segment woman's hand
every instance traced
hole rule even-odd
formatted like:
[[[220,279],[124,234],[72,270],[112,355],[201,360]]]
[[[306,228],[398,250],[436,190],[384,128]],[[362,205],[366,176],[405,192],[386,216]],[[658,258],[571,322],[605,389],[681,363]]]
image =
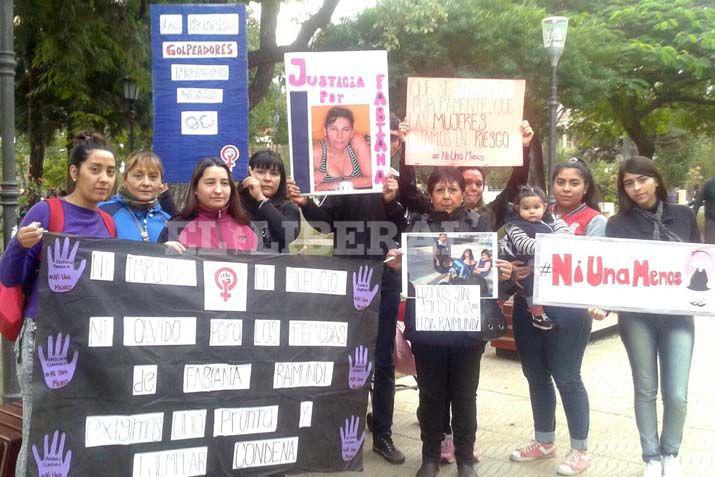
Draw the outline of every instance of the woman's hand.
[[[527,277],[533,273],[533,266],[526,265],[521,261],[514,261],[511,262],[514,275],[517,281],[520,281]]]
[[[511,263],[507,261],[498,259],[495,260],[499,275],[499,281],[505,281],[511,278],[513,272],[513,268]]]
[[[530,126],[528,120],[522,120],[520,127],[522,135],[522,142],[524,147],[528,147],[533,139],[534,135],[534,131]]]
[[[28,249],[32,247],[40,241],[45,231],[41,226],[41,222],[33,222],[28,225],[20,228],[17,233],[16,238],[18,242],[23,247]]]
[[[399,123],[399,130],[400,138],[403,142],[405,141],[410,129],[407,117],[405,117],[402,122]]]
[[[388,204],[394,201],[396,197],[398,190],[398,183],[396,179],[390,174],[387,178],[386,182],[383,186],[383,195],[384,203]]]
[[[249,174],[242,182],[241,186],[247,190],[253,199],[259,202],[265,200],[266,198],[262,191],[261,185],[259,180],[254,176]]]
[[[400,249],[389,249],[386,255],[385,265],[389,268],[393,270],[397,271],[401,270],[402,262],[402,253]]]
[[[164,245],[179,254],[183,254],[186,250],[186,248],[184,245],[177,241],[169,241],[164,243]]]
[[[301,192],[300,189],[295,182],[292,177],[288,177],[286,182],[286,186],[287,198],[298,205],[302,207],[307,204],[308,198],[304,196],[301,196]]]
[[[615,312],[610,312],[594,306],[595,307],[589,307],[588,310],[589,315],[595,320],[600,321],[608,317],[613,317],[618,318],[618,314]]]

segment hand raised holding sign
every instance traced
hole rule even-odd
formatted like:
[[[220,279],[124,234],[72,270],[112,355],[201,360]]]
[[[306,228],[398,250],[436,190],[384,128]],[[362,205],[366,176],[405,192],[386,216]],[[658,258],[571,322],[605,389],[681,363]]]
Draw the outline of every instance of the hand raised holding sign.
[[[55,240],[54,251],[50,245],[47,249],[48,261],[48,280],[49,288],[55,292],[67,292],[73,289],[81,276],[86,266],[86,260],[82,259],[78,268],[75,268],[75,259],[80,242],[76,241],[71,251],[69,248],[71,243],[69,238],[65,236],[63,246],[61,246],[59,237]]]
[[[354,415],[347,419],[346,418],[344,427],[340,428],[342,459],[346,462],[353,460],[360,450],[366,435],[366,431],[364,429],[361,436],[358,440],[359,424],[359,417]]]
[[[361,266],[358,271],[357,275],[353,271],[353,291],[354,295],[353,299],[354,303],[354,307],[358,310],[364,310],[369,306],[377,293],[379,289],[379,285],[377,284],[370,290],[371,279],[373,274],[373,269],[368,266]]]
[[[368,357],[368,348],[361,345],[355,349],[355,360],[353,361],[352,356],[349,355],[349,387],[352,389],[360,389],[367,381],[372,369],[372,365]]]
[[[48,338],[47,347],[47,358],[41,345],[38,348],[38,353],[43,372],[46,385],[51,389],[58,389],[67,385],[73,378],[78,359],[78,351],[75,350],[71,361],[69,363],[67,358],[70,342],[70,335],[66,336],[63,343],[62,336],[61,332],[56,336],[56,342],[51,334]]]
[[[44,435],[44,455],[41,459],[37,446],[33,444],[32,450],[36,464],[38,468],[38,473],[40,477],[66,477],[69,473],[72,456],[72,451],[69,449],[63,459],[64,448],[66,436],[64,432],[59,437],[59,431],[56,430],[53,435],[52,443],[50,448],[48,435]]]

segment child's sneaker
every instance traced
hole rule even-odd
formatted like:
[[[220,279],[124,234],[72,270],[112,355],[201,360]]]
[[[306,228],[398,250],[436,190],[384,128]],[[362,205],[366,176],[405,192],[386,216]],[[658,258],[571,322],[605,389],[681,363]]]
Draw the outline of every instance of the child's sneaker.
[[[553,330],[558,325],[545,314],[532,314],[532,325],[537,328],[543,330],[548,331]]]
[[[587,451],[572,449],[571,450],[557,468],[557,474],[561,475],[570,476],[576,475],[584,471],[590,464],[590,460]]]
[[[480,452],[477,445],[477,444],[476,440],[473,447],[473,461],[475,464],[479,462],[480,460]]]
[[[663,477],[683,477],[683,473],[678,459],[676,456],[668,455],[664,456],[662,465],[663,469]]]
[[[526,462],[546,458],[552,458],[556,456],[556,449],[554,444],[542,444],[537,441],[532,441],[530,444],[520,447],[513,451],[510,457],[511,460],[517,462]]]
[[[455,460],[455,450],[454,446],[453,437],[451,434],[446,434],[441,443],[440,462],[444,464],[452,464]]]

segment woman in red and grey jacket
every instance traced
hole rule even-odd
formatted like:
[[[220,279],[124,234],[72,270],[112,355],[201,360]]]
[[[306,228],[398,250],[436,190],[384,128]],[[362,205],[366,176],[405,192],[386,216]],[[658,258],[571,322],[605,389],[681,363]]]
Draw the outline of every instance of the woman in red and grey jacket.
[[[161,234],[159,242],[165,243],[180,252],[190,248],[224,249],[234,251],[255,251],[258,246],[258,238],[251,228],[248,215],[241,205],[238,194],[229,169],[219,158],[207,158],[200,160],[193,171],[185,205],[177,218],[169,222]]]
[[[558,465],[556,470],[559,475],[577,475],[590,466],[590,459],[587,451],[590,422],[590,412],[588,395],[580,374],[581,365],[591,332],[592,320],[586,310],[563,307],[546,307],[547,313],[556,323],[555,329],[545,332],[532,326],[530,313],[523,296],[517,295],[514,301],[513,322],[514,340],[522,366],[522,370],[529,384],[534,425],[534,440],[514,450],[510,457],[513,461],[526,462],[555,456],[555,425],[556,397],[554,382],[559,390],[568,425],[571,449]],[[552,189],[556,202],[552,210],[554,215],[563,219],[575,235],[604,236],[607,221],[598,210],[598,190],[588,167],[578,159],[573,159],[556,166],[552,176]],[[516,261],[515,276],[522,279],[534,272]]]

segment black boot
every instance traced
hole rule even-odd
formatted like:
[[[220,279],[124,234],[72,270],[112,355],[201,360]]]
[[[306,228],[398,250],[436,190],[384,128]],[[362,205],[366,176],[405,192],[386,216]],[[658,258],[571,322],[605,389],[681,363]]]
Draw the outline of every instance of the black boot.
[[[458,464],[458,477],[477,477],[477,473],[473,463],[467,464]]]
[[[396,448],[390,436],[384,436],[380,437],[374,436],[373,441],[373,451],[374,451],[382,456],[389,462],[393,464],[401,464],[405,462],[405,457],[403,453]]]
[[[439,463],[434,461],[427,460],[423,460],[421,466],[416,475],[416,477],[433,477],[439,474],[440,469],[439,467]]]

